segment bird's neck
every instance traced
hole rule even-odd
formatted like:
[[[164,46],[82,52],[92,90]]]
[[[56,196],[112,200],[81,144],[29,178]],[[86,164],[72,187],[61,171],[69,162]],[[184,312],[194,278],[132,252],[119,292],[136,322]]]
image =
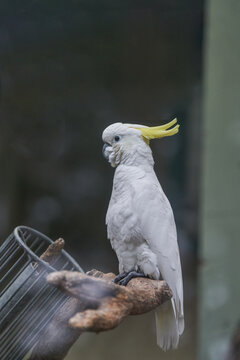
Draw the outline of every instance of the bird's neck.
[[[121,163],[122,165],[131,166],[136,166],[142,168],[152,168],[154,164],[154,162],[151,149],[148,145],[144,146],[138,147],[135,149],[129,149],[129,151],[123,153],[121,159]]]

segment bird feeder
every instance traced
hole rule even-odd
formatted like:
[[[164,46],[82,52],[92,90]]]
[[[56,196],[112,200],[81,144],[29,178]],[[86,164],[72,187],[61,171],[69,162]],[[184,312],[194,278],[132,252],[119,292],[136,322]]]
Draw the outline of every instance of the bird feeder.
[[[39,337],[55,315],[68,299],[67,295],[47,283],[46,277],[50,272],[63,270],[76,271],[82,272],[82,269],[66,251],[62,250],[51,264],[48,263],[42,259],[40,257],[53,241],[36,230],[23,226],[18,226],[4,243],[0,246],[0,360],[22,360],[24,357],[37,342]]]

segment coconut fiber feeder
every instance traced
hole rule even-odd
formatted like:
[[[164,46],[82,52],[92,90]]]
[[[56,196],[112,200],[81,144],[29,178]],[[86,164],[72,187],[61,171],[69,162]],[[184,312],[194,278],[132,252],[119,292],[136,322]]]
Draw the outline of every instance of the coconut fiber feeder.
[[[0,246],[0,360],[21,360],[37,342],[41,334],[54,316],[66,301],[69,297],[57,289],[47,283],[46,277],[50,272],[63,270],[78,271],[82,272],[82,269],[66,251],[62,250],[51,265],[39,258],[53,241],[44,235],[33,229],[23,226],[18,226],[4,243]]]

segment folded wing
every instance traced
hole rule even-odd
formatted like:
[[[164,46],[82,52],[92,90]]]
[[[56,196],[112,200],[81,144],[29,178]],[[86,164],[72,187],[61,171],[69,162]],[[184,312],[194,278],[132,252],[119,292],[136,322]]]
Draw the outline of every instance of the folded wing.
[[[145,178],[144,181],[140,181],[134,184],[135,191],[134,200],[135,208],[139,221],[139,225],[142,235],[151,249],[157,256],[158,267],[163,278],[168,284],[173,293],[174,309],[178,326],[179,335],[183,332],[184,328],[183,295],[182,273],[175,222],[171,206],[160,185],[156,179],[151,179]]]

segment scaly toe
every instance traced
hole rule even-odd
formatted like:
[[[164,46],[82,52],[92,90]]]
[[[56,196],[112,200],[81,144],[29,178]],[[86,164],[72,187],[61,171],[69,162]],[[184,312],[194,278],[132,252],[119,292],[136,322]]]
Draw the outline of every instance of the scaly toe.
[[[115,284],[119,284],[120,281],[128,275],[128,273],[126,272],[122,272],[124,273],[121,273],[115,277],[113,281]]]
[[[146,276],[142,273],[140,273],[136,271],[132,271],[130,272],[118,282],[119,285],[126,286],[128,283],[132,278],[143,277],[148,277]]]

